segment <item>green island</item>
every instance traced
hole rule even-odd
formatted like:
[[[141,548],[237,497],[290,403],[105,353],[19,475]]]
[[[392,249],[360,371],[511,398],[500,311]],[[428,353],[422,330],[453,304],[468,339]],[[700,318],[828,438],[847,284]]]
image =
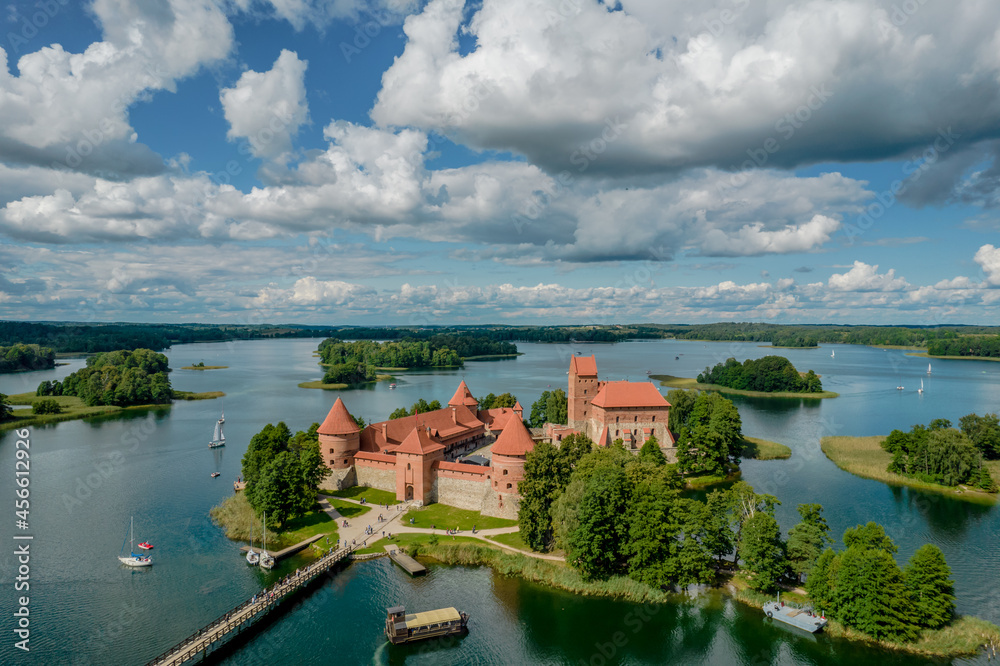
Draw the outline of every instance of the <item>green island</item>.
[[[175,400],[195,400],[212,399],[224,396],[224,392],[187,392],[173,389],[168,378],[169,369],[166,356],[148,349],[137,349],[98,353],[88,357],[85,367],[69,375],[61,381],[42,381],[34,393],[24,393],[7,396],[0,394],[0,430],[112,414],[126,409],[133,410],[156,408],[169,405]],[[13,406],[27,406],[31,409],[13,409]]]
[[[205,365],[203,361],[191,365],[182,367],[181,369],[186,370],[204,370],[223,369],[227,369],[229,366],[221,365]]]
[[[962,418],[961,430],[952,429],[948,420],[937,419],[928,426],[915,425],[908,434],[895,429],[889,436],[850,437],[842,436],[823,437],[820,446],[825,455],[840,468],[855,475],[896,486],[905,486],[946,495],[964,501],[987,504],[997,503],[997,488],[1000,481],[1000,450],[1000,428],[995,413],[982,416],[971,414]]]
[[[834,398],[839,396],[839,392],[823,391],[819,393],[777,392],[754,391],[735,389],[721,385],[701,383],[693,378],[685,378],[662,374],[654,374],[649,377],[664,386],[705,391],[714,391],[727,394],[755,397],[789,398],[812,399]]]
[[[0,374],[48,369],[55,368],[55,351],[49,347],[43,347],[37,344],[29,344],[18,343],[8,346],[0,346]]]

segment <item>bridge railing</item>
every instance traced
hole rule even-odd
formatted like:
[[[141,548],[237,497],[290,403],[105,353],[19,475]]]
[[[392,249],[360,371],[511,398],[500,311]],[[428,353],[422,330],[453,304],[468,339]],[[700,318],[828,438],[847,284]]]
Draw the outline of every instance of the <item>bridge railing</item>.
[[[183,649],[207,634],[215,625],[229,624],[228,620],[249,606],[259,604],[262,600],[253,598],[267,594],[270,590],[266,589],[218,617],[203,627],[147,663],[147,666],[153,666],[167,659],[172,655],[183,651]],[[347,546],[328,553],[315,562],[312,566],[326,567],[327,561],[334,562],[344,558],[356,549],[352,546]],[[302,579],[300,583],[282,593],[282,597],[308,581],[308,577]],[[279,580],[270,591],[275,591],[282,585]],[[261,611],[266,611],[271,603],[267,603],[261,606]]]

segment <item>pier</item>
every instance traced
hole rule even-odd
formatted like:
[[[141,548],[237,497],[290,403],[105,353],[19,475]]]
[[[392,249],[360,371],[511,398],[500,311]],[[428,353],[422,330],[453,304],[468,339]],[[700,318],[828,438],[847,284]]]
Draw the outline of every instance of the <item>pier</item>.
[[[302,541],[279,551],[266,551],[259,547],[255,548],[255,552],[266,552],[274,558],[276,562],[284,558],[303,550],[304,548],[321,539],[327,535],[319,534]],[[251,546],[243,546],[239,549],[243,552],[247,552]]]
[[[394,545],[385,546],[386,551],[389,555],[390,559],[405,570],[412,576],[425,574],[427,570],[426,567],[405,553],[401,551]]]
[[[310,565],[286,577],[270,588],[264,590],[231,610],[149,662],[146,666],[177,666],[203,659],[226,643],[235,636],[252,629],[254,624],[286,600],[350,555],[352,548],[338,548]]]

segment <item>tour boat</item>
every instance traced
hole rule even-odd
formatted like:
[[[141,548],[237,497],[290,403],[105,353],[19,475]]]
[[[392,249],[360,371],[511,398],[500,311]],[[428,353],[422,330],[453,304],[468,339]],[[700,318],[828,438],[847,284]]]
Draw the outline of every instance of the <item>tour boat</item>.
[[[780,602],[780,592],[777,601],[764,604],[763,609],[768,618],[772,618],[811,633],[816,633],[826,626],[827,620],[824,615],[815,613],[810,606],[799,608]]]
[[[143,549],[148,550],[153,548],[153,545],[148,542],[142,542],[138,544],[138,547]]]
[[[208,444],[208,448],[216,448],[225,446],[225,436],[223,432],[223,424],[225,423],[224,408],[222,413],[215,426],[212,440]]]
[[[900,385],[895,388],[898,390],[904,390],[904,386]]]
[[[417,613],[407,614],[403,606],[387,608],[387,617],[385,627],[386,638],[393,644],[407,643],[424,639],[443,636],[459,635],[466,632],[469,618],[468,613],[461,613],[453,607]]]
[[[247,553],[246,558],[248,564],[253,565],[257,565],[259,562],[259,557],[258,553],[253,550],[253,536],[252,531],[253,521],[253,517],[251,517],[251,524],[250,545],[249,549]]]
[[[275,564],[275,558],[269,554],[266,548],[266,512],[264,512],[264,516],[262,524],[263,526],[263,530],[262,549],[260,555],[260,566],[270,570]]]
[[[130,525],[128,541],[130,545],[130,556],[124,556],[124,549],[125,543],[124,541],[118,558],[122,564],[132,567],[145,567],[153,565],[150,556],[139,555],[134,553],[133,525],[134,521],[130,516]]]

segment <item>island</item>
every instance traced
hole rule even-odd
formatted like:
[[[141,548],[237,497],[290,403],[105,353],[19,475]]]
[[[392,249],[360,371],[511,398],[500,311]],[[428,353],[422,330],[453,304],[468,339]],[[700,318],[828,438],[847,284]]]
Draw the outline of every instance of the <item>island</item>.
[[[170,371],[167,356],[149,349],[135,349],[99,353],[88,357],[85,367],[69,375],[62,380],[41,382],[34,393],[24,393],[7,396],[0,395],[0,430],[36,424],[70,420],[117,412],[126,409],[145,409],[169,405],[174,399],[187,400],[211,399],[223,396],[223,392],[189,392],[172,389],[168,375]],[[14,405],[30,406],[31,410],[13,410]]]
[[[202,370],[223,369],[227,369],[229,366],[221,365],[206,365],[202,360],[201,362],[195,363],[189,366],[184,366],[180,369],[187,370]]]
[[[46,369],[51,369],[55,367],[55,351],[49,347],[43,347],[37,344],[24,344],[18,343],[10,346],[0,346],[0,374],[7,373],[32,371]]]
[[[995,413],[982,416],[970,414],[960,418],[960,428],[955,430],[947,419],[935,419],[928,425],[914,425],[909,432],[894,430],[887,436],[850,437],[842,436],[823,437],[821,447],[824,454],[840,468],[857,476],[880,481],[889,485],[910,487],[942,494],[965,501],[990,504],[996,503],[1000,473],[1000,421]]]
[[[654,374],[650,378],[659,381],[664,386],[693,389],[755,397],[796,398],[813,398],[817,399],[838,397],[839,393],[823,390],[820,376],[812,370],[802,374],[784,357],[770,355],[757,359],[748,359],[741,364],[732,357],[712,368],[707,368],[696,379]]]

